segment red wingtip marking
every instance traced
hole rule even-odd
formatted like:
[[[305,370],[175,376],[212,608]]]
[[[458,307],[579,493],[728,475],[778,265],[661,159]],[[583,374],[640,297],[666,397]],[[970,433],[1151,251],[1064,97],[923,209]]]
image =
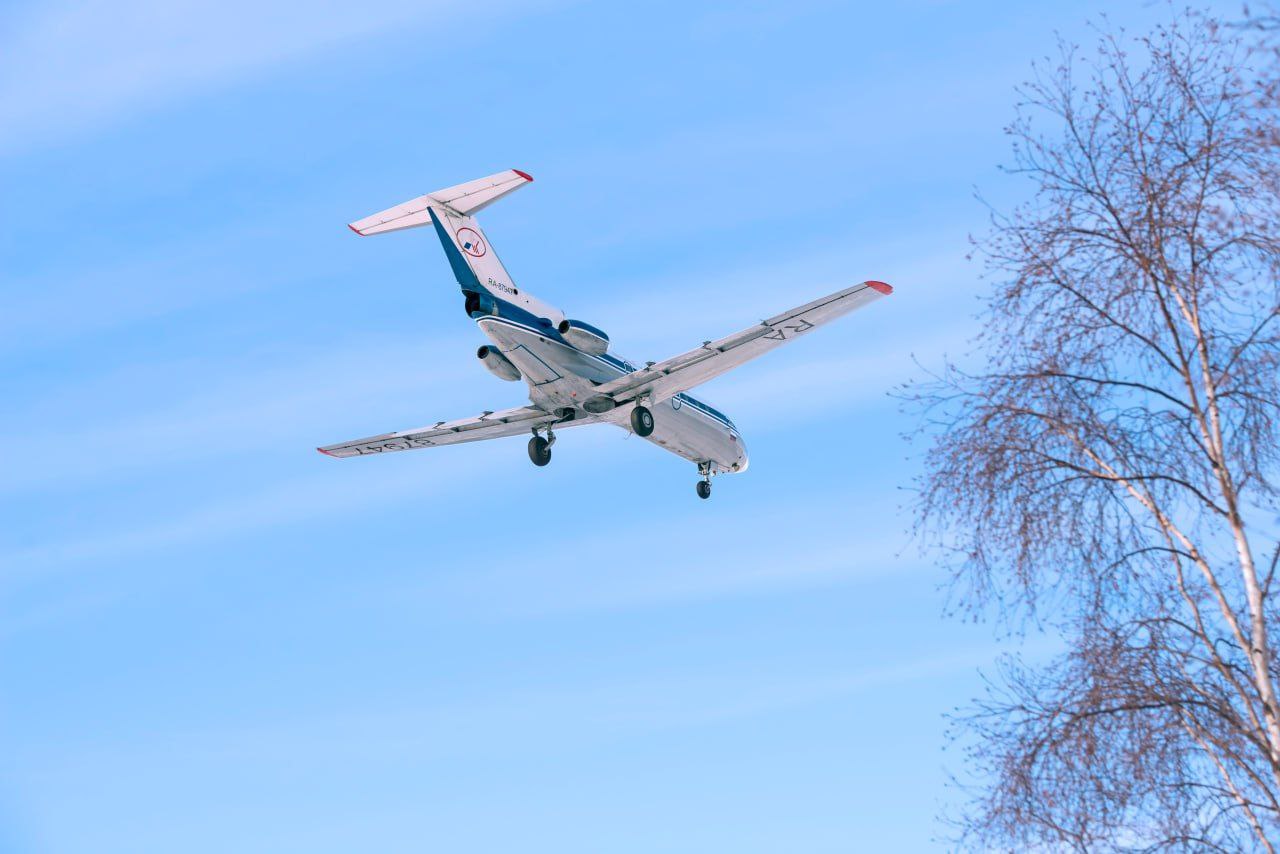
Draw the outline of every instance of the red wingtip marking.
[[[530,182],[534,180],[532,176],[528,174],[528,173],[518,169],[512,169],[518,175]]]
[[[323,449],[324,448],[317,447],[316,450],[321,453],[331,457],[336,456],[330,452]]]
[[[888,295],[893,293],[893,288],[889,284],[878,281],[867,281],[866,284],[873,289],[882,294]]]
[[[352,230],[355,233],[360,236],[365,236],[353,225],[348,223],[348,228]]]

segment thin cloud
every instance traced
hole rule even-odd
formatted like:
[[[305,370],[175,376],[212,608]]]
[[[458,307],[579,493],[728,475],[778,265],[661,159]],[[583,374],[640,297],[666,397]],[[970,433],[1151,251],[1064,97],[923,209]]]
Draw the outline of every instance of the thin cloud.
[[[127,468],[131,471],[266,446],[297,429],[299,423],[324,424],[357,404],[371,413],[403,395],[422,395],[426,387],[474,374],[465,357],[462,336],[433,342],[424,332],[421,341],[371,342],[263,371],[220,385],[217,375],[202,378],[202,393],[174,400],[119,421],[91,417],[53,435],[29,434],[21,427],[0,439],[0,446],[23,449],[23,454],[6,461],[0,494],[23,489],[50,489],[97,478]],[[969,321],[923,316],[915,328],[930,330],[927,336],[870,353],[860,346],[833,362],[826,353],[795,364],[783,350],[716,381],[705,396],[736,418],[748,415],[756,429],[791,425],[880,395],[911,373],[909,354],[924,340],[926,355],[961,346]],[[605,326],[626,349],[631,338],[660,335],[663,342],[646,347],[663,357],[748,323],[752,313],[766,314],[839,285],[817,281],[798,297],[793,286],[779,287],[782,271],[802,269],[800,258],[768,267],[727,270],[702,281],[694,294],[684,274],[656,279],[646,287],[624,288],[626,296],[590,309],[589,317]],[[912,288],[937,293],[937,283],[955,264],[949,256],[915,260],[901,270],[906,284],[898,295],[817,334],[826,339],[850,335],[855,343],[868,340],[858,329],[874,321],[873,313],[910,310],[928,300]],[[519,404],[510,390],[494,383],[492,408]],[[423,412],[422,421],[462,416],[470,412]],[[119,448],[141,445],[149,449],[141,459],[119,453]],[[381,365],[419,365],[423,368],[391,372],[376,369]],[[74,400],[74,390],[60,388],[59,400]],[[78,409],[82,414],[95,411],[91,401]],[[418,426],[386,423],[387,430]],[[652,317],[664,318],[656,330]],[[836,263],[834,254],[822,266]]]
[[[629,572],[625,565],[614,565],[609,573],[584,579],[581,565],[538,567],[532,571],[506,570],[480,574],[467,582],[491,619],[558,617],[562,615],[653,608],[743,596],[763,595],[784,590],[826,587],[856,581],[865,582],[901,571],[906,565],[895,561],[894,533],[878,542],[866,542],[854,535],[856,550],[847,545],[810,547],[792,542],[745,543],[740,548],[717,551],[715,560],[700,564],[695,574],[685,562],[652,563],[646,560]],[[667,542],[663,547],[674,552],[696,554],[697,542],[684,548]]]
[[[80,338],[134,323],[155,322],[173,313],[214,302],[253,298],[254,293],[298,282],[315,281],[332,270],[333,259],[316,260],[275,229],[276,217],[188,233],[173,242],[147,242],[131,248],[127,261],[82,263],[58,257],[44,258],[38,270],[10,280],[11,291],[0,319],[0,354],[7,358],[62,347]],[[265,269],[260,263],[249,270],[240,258],[263,254],[266,249],[290,261]],[[291,205],[286,215],[296,216],[301,207]]]
[[[419,495],[444,486],[445,477],[424,484],[421,472],[410,467],[384,470],[375,476],[353,469],[344,475],[332,473],[286,481],[251,494],[239,495],[146,525],[84,538],[42,544],[0,555],[0,565],[6,568],[1,580],[12,583],[23,575],[67,565],[102,562],[142,554],[149,554],[178,546],[212,541],[351,510],[370,503],[390,501],[409,494]],[[461,473],[464,467],[458,461],[443,471]],[[473,474],[476,468],[474,461],[465,471]]]
[[[317,762],[343,765],[444,755],[478,748],[474,736],[483,734],[488,751],[516,756],[534,746],[544,751],[550,742],[580,745],[589,739],[710,725],[821,705],[864,693],[972,671],[992,661],[1004,648],[991,643],[903,658],[860,669],[813,671],[763,679],[759,666],[713,672],[697,667],[622,681],[605,680],[520,691],[483,692],[451,702],[435,696],[419,697],[397,708],[354,707],[337,713],[251,720],[187,732],[157,732],[146,738],[103,744],[64,744],[65,755],[41,754],[41,763],[52,774],[81,776],[85,763],[116,763],[116,751],[128,751],[130,768],[172,764],[174,745],[181,745],[184,763],[208,768],[252,756],[285,767],[314,767]],[[1037,658],[1052,651],[1046,643],[1029,643],[1023,654]],[[316,743],[330,748],[317,759]],[[569,722],[565,727],[549,727],[547,721]]]
[[[336,44],[408,26],[443,23],[463,12],[475,15],[474,3],[379,0],[375,3],[323,2],[260,3],[249,0],[93,0],[39,5],[10,19],[0,50],[0,149],[20,148],[47,138],[110,122],[170,100],[233,83],[262,70],[314,54]]]
[[[37,489],[60,489],[126,470],[132,474],[147,468],[172,465],[182,461],[261,449],[306,434],[300,441],[318,443],[353,410],[376,411],[407,398],[425,399],[429,390],[457,380],[474,366],[458,356],[461,344],[452,338],[443,340],[383,341],[363,342],[338,351],[319,354],[289,364],[232,375],[229,382],[205,376],[195,394],[168,400],[167,405],[115,422],[91,419],[37,435],[22,432],[0,437],[0,446],[22,450],[6,459],[0,494]],[[423,412],[423,423],[467,414]],[[385,370],[388,365],[439,365],[421,370]],[[384,429],[409,429],[418,424],[388,424]],[[69,390],[60,388],[59,395],[65,399]],[[127,374],[115,382],[128,384]],[[181,388],[191,384],[188,373]],[[106,389],[92,391],[100,398]]]

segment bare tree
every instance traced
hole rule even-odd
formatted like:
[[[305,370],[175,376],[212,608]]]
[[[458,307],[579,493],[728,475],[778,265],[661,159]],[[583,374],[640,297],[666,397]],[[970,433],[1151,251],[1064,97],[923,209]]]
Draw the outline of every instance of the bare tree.
[[[1279,611],[1272,599],[1279,547],[1280,377],[1280,205],[1273,107],[1246,66],[1241,29],[1223,29],[1202,15],[1186,14],[1142,40],[1101,33],[1096,55],[1064,46],[1061,62],[1026,85],[1012,135],[1014,172],[1032,181],[1034,197],[1007,215],[994,215],[990,234],[977,246],[995,283],[975,350],[977,371],[953,366],[904,395],[923,418],[926,447],[917,518],[925,540],[950,556],[956,590],[968,608],[1035,623],[1062,640],[1062,652],[1047,663],[1007,659],[985,697],[960,718],[973,799],[957,822],[963,844],[1013,848],[1273,850],[1280,833]]]

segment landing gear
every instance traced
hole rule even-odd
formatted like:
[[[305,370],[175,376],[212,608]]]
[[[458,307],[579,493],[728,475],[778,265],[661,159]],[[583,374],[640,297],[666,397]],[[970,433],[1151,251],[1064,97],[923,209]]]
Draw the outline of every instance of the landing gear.
[[[630,421],[633,432],[642,438],[650,436],[654,430],[654,419],[650,410],[646,407],[642,405],[636,405],[632,411],[630,417]]]
[[[533,464],[540,467],[548,465],[551,459],[551,447],[555,441],[555,436],[548,424],[547,431],[547,439],[540,436],[536,427],[533,432],[533,436],[528,443],[528,454]]]
[[[531,460],[535,465],[540,467],[549,464],[551,457],[551,451],[548,441],[539,436],[535,436],[528,442],[528,452]]]
[[[696,490],[699,497],[704,500],[709,498],[711,494],[711,484],[710,480],[712,473],[710,463],[698,463],[699,474],[704,478],[696,484]]]

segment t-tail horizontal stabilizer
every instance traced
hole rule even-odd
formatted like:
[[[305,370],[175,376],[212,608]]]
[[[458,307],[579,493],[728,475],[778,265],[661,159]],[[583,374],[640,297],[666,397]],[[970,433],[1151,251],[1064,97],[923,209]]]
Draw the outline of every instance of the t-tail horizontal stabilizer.
[[[467,217],[481,210],[501,198],[531,182],[533,178],[525,172],[512,169],[421,196],[349,224],[350,229],[363,236],[383,233],[432,224],[428,208],[433,206],[457,217]]]
[[[361,235],[370,235],[428,225],[434,226],[458,283],[465,293],[487,292],[496,298],[514,304],[535,316],[545,318],[553,325],[563,320],[563,313],[517,287],[495,252],[474,214],[501,198],[533,181],[532,177],[523,171],[513,169],[424,195],[350,224],[350,228]]]

